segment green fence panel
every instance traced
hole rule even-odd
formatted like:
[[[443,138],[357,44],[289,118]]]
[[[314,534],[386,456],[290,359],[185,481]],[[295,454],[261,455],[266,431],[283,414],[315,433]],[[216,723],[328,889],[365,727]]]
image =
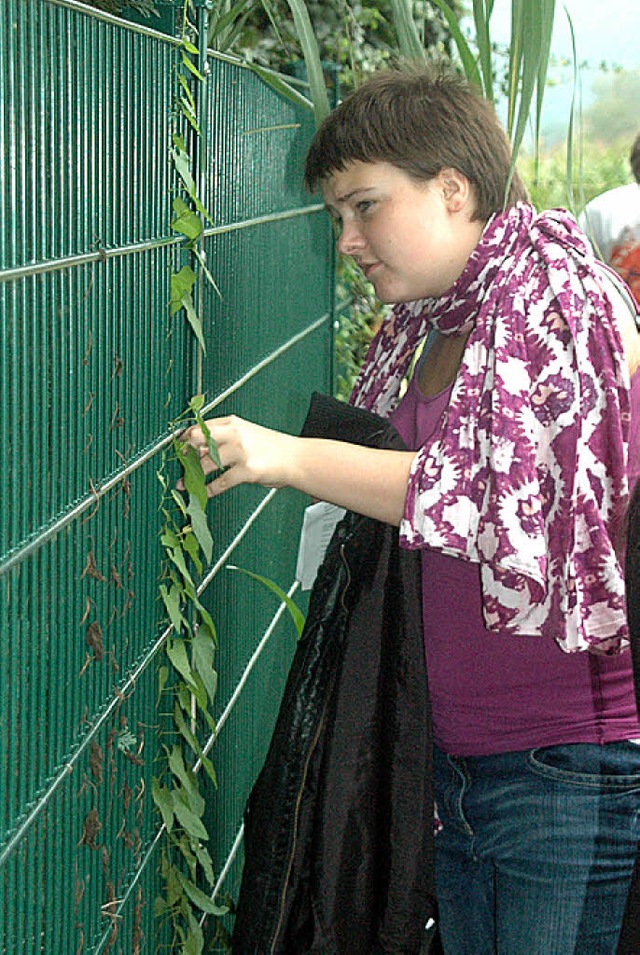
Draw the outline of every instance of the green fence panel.
[[[330,391],[334,251],[330,229],[318,203],[301,189],[301,165],[313,128],[312,113],[282,97],[243,65],[210,53],[202,101],[202,135],[196,145],[206,203],[213,217],[202,242],[218,291],[203,283],[199,300],[208,352],[202,360],[182,314],[169,318],[170,273],[183,254],[169,224],[177,182],[169,160],[179,48],[176,39],[67,0],[4,0],[0,7],[0,271],[0,442],[6,461],[0,473],[0,631],[5,645],[0,699],[0,954],[153,952],[169,938],[154,918],[162,831],[151,798],[151,782],[171,733],[157,700],[157,676],[168,628],[157,596],[162,553],[159,541],[161,488],[157,475],[170,441],[170,424],[201,386],[209,415],[234,412],[294,433],[301,427],[311,390]],[[246,798],[264,757],[297,637],[287,612],[272,593],[230,565],[264,574],[305,605],[294,578],[303,499],[293,491],[243,487],[208,505],[216,553],[199,586],[219,632],[217,727],[208,744],[220,784],[204,788],[219,898],[236,897],[242,857],[242,815]]]

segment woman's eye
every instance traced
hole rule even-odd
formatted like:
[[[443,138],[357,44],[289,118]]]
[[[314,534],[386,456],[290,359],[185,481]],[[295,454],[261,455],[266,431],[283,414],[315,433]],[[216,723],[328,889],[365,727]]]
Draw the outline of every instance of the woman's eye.
[[[358,202],[356,207],[358,212],[362,215],[366,214],[370,210],[374,203],[370,200],[362,200]]]

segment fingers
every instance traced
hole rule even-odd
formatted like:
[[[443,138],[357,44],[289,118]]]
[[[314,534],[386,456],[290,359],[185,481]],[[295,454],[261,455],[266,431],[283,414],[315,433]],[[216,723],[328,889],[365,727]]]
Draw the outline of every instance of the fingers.
[[[208,495],[212,497],[242,483],[260,484],[268,487],[283,486],[288,483],[287,462],[291,448],[292,437],[247,421],[233,415],[226,418],[212,419],[206,422],[210,434],[216,445],[219,463],[212,461],[209,454],[207,438],[197,424],[183,432],[182,438],[196,450],[200,457],[203,469],[207,475],[220,471],[220,464],[224,473],[218,473],[208,485]]]
[[[184,430],[179,436],[179,440],[183,442],[185,447],[189,445],[195,450],[199,457],[204,474],[207,476],[220,470],[219,464],[213,461],[209,454],[209,444],[207,436],[199,424],[195,424]],[[231,418],[225,418],[211,419],[206,421],[207,428],[217,447],[218,457],[223,467],[228,467],[228,462],[223,460],[223,454],[226,458],[226,453],[223,449],[224,444],[223,431],[224,427],[229,425]],[[184,481],[181,477],[177,483],[177,488],[184,491]],[[213,496],[216,491],[208,491],[209,496]],[[207,486],[212,487],[214,482]],[[225,490],[224,486],[219,490]]]
[[[224,418],[210,419],[206,421],[209,434],[215,443],[219,462],[213,461],[209,453],[209,445],[207,436],[198,424],[191,426],[182,433],[180,439],[193,448],[199,456],[205,477],[220,471],[220,464],[225,470],[206,485],[209,498],[215,496],[245,481],[250,480],[243,467],[246,457],[242,433],[242,426],[249,427],[249,424],[236,416],[232,415]],[[181,478],[176,485],[180,490],[184,490],[184,483]]]

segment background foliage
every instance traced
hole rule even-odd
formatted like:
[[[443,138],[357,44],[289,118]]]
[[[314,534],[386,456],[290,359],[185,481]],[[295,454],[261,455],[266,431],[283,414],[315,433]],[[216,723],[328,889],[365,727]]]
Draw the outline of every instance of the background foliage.
[[[308,0],[307,5],[322,59],[340,67],[340,86],[344,91],[355,85],[366,75],[381,67],[398,61],[398,40],[393,20],[391,0]],[[300,48],[294,25],[285,0],[270,0],[271,18],[265,8],[255,5],[238,40],[237,50],[246,60],[256,60],[275,69],[286,69],[289,62],[300,58]],[[451,35],[441,11],[427,0],[416,0],[413,5],[415,19],[425,48],[450,55],[452,51]],[[462,7],[460,0],[454,0],[453,5],[460,15]]]

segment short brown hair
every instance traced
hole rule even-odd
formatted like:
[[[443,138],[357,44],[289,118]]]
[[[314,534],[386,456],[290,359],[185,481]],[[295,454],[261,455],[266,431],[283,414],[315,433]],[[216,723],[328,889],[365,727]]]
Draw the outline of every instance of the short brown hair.
[[[477,202],[473,219],[484,220],[503,209],[511,161],[510,145],[491,103],[474,90],[464,78],[445,63],[432,63],[425,66],[410,66],[377,72],[345,98],[320,126],[309,149],[304,172],[305,185],[312,192],[325,179],[354,161],[391,163],[419,181],[429,181],[443,169],[454,168],[469,179]],[[515,172],[506,205],[511,206],[527,197],[526,189]]]
[[[638,134],[633,144],[630,156],[630,162],[632,171],[636,181],[640,183],[640,134]]]

